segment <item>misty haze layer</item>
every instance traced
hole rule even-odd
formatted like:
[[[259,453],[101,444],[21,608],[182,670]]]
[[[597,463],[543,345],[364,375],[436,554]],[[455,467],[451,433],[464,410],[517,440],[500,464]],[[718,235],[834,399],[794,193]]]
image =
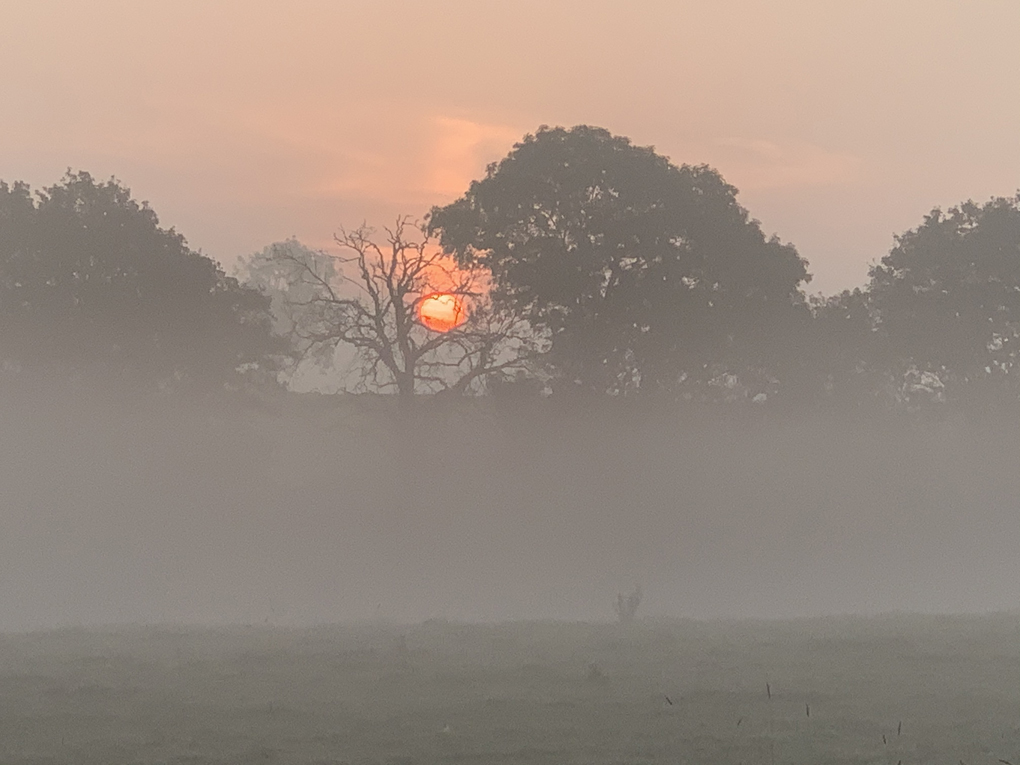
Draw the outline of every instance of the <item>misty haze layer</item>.
[[[616,594],[639,584],[646,593],[640,616],[788,616],[897,610],[966,611],[1017,609],[1020,578],[1017,453],[1020,431],[1013,425],[865,420],[837,414],[799,419],[660,417],[647,413],[555,409],[538,401],[507,410],[492,402],[425,408],[413,419],[397,419],[382,399],[281,395],[259,405],[116,403],[42,396],[5,398],[0,415],[1,484],[5,509],[0,538],[0,630],[118,622],[224,622],[298,624],[381,618],[391,620],[611,619]]]

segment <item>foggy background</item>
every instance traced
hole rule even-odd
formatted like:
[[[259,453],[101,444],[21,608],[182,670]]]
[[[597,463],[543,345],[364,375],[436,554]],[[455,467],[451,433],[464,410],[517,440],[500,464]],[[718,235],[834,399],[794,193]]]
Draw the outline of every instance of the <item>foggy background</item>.
[[[646,417],[610,412],[585,416],[551,407],[526,412],[480,404],[466,409],[427,408],[411,424],[397,419],[384,401],[337,402],[316,395],[223,407],[136,404],[4,399],[0,435],[4,513],[0,522],[0,626],[5,630],[116,622],[234,622],[291,625],[352,620],[612,619],[615,596],[639,584],[644,589],[643,617],[792,616],[897,610],[968,612],[1017,608],[1020,473],[1015,466],[1020,431],[1014,423],[914,423],[836,414],[807,418]]]

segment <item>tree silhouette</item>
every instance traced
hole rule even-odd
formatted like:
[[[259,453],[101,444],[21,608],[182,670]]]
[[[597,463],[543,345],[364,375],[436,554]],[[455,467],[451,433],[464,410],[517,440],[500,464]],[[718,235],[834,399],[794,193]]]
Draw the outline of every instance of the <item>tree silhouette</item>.
[[[0,184],[0,354],[7,370],[20,370],[21,374],[100,375],[107,383],[116,379],[132,384],[170,388],[216,388],[274,381],[284,343],[272,335],[268,300],[257,291],[243,287],[207,257],[189,249],[182,235],[159,226],[155,211],[131,198],[130,191],[113,179],[99,184],[87,172],[68,173],[60,183],[33,194],[25,183]]]
[[[997,198],[979,206],[971,201],[944,212],[935,208],[919,226],[898,237],[894,248],[871,270],[868,296],[876,316],[878,329],[887,347],[888,360],[900,397],[909,401],[930,400],[1015,401],[1020,391],[1017,379],[1020,372],[1020,197]]]
[[[344,254],[332,256],[293,246],[272,247],[246,261],[247,272],[254,275],[251,284],[265,288],[258,275],[270,274],[279,281],[275,293],[279,299],[280,311],[301,356],[329,362],[340,343],[355,348],[358,358],[354,391],[394,391],[406,405],[417,393],[461,393],[483,386],[487,380],[511,375],[525,367],[538,342],[525,321],[506,307],[495,308],[488,299],[484,273],[479,269],[460,269],[425,235],[417,236],[409,218],[401,218],[378,239],[371,228],[341,229],[334,238]],[[467,305],[466,323],[446,332],[434,332],[423,325],[417,312],[421,301],[438,292],[457,296]]]
[[[668,159],[600,128],[581,126],[570,129],[544,127],[523,139],[458,201],[432,211],[427,225],[463,266],[484,266],[492,271],[497,304],[513,306],[551,339],[550,359],[559,371],[559,383],[594,392],[620,394],[665,392],[690,396],[749,395],[774,392],[784,357],[776,342],[790,321],[807,321],[807,302],[799,286],[808,279],[805,263],[791,246],[765,237],[759,226],[736,201],[736,190],[709,167],[674,166]]]
[[[796,352],[788,367],[787,390],[791,405],[802,409],[821,406],[866,410],[880,410],[894,405],[896,384],[890,369],[887,344],[877,330],[877,318],[870,294],[864,290],[857,288],[826,297],[818,296],[811,299],[812,320],[799,326],[784,339]]]
[[[625,596],[624,594],[618,593],[616,602],[614,607],[618,620],[622,623],[628,623],[634,621],[637,611],[642,599],[642,593],[640,587],[636,587],[632,592]]]

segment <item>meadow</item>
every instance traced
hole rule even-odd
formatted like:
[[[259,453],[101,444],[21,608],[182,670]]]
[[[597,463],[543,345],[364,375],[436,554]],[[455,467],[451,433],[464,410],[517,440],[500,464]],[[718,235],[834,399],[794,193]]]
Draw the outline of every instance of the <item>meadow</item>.
[[[276,626],[71,628],[0,635],[0,763],[88,763],[595,763],[873,763],[877,765],[1020,763],[1020,613],[982,616],[891,615],[790,620],[639,620],[630,624],[543,621],[476,624],[431,620],[413,625],[371,623],[295,628]]]

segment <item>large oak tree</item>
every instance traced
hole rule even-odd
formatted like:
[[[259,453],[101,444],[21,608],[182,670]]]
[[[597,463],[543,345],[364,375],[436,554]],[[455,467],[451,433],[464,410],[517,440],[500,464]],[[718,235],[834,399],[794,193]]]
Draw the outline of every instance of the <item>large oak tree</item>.
[[[805,263],[792,246],[766,236],[736,199],[737,191],[708,166],[677,166],[653,150],[596,127],[579,126],[572,129],[544,127],[522,139],[502,161],[490,165],[483,179],[473,182],[463,197],[430,213],[429,228],[462,265],[483,266],[492,272],[497,303],[512,305],[551,340],[550,360],[562,386],[615,395],[642,392],[704,397],[769,395],[781,388],[782,369],[794,349],[783,346],[782,336],[791,323],[806,321],[809,314],[801,285],[809,279]]]

